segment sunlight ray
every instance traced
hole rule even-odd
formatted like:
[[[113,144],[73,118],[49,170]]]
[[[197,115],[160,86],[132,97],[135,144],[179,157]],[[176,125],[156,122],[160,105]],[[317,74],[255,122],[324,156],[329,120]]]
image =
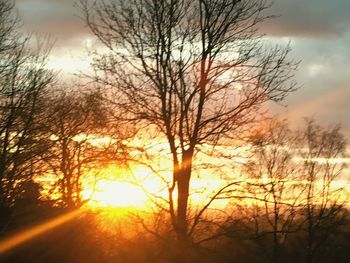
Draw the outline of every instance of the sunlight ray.
[[[38,225],[31,228],[18,233],[4,239],[0,241],[0,255],[7,251],[12,249],[26,242],[35,238],[40,235],[65,223],[75,218],[81,214],[82,210],[78,209],[65,214]]]

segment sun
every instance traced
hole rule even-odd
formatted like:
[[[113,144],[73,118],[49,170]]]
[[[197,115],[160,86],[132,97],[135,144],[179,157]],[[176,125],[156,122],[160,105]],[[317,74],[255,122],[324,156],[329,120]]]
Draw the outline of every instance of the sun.
[[[91,197],[89,204],[90,206],[109,207],[118,207],[139,208],[143,208],[147,206],[148,198],[145,192],[138,186],[128,182],[116,181],[104,180],[100,180],[96,185],[95,190]]]
[[[86,182],[85,190],[82,193],[83,199],[88,201],[87,206],[91,207],[112,208],[130,208],[139,210],[149,208],[151,202],[147,193],[157,191],[159,185],[149,178],[150,171],[136,167],[127,170],[110,164],[109,166],[98,169],[98,171],[91,171],[92,175],[94,173],[98,174],[95,184],[91,183],[91,179]]]

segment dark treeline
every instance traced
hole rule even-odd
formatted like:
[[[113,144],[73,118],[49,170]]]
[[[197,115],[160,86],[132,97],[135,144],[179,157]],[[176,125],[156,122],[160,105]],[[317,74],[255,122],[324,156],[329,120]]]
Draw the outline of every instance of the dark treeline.
[[[59,75],[46,67],[50,49],[44,40],[33,49],[33,39],[20,33],[19,21],[11,1],[0,0],[0,261],[12,263],[71,262],[241,262],[348,262],[350,258],[350,214],[347,201],[347,144],[339,126],[322,127],[311,119],[306,119],[301,129],[292,129],[286,120],[267,117],[265,103],[281,101],[297,88],[292,78],[298,64],[289,59],[289,47],[269,46],[257,27],[272,16],[266,14],[271,4],[264,0],[197,0],[151,0],[79,2],[78,7],[90,30],[109,52],[92,52],[94,74],[81,74],[81,82],[88,80],[89,84],[62,84]],[[101,170],[111,164],[127,169],[135,165],[144,166],[163,182],[168,197],[146,192],[154,206],[153,212],[125,211],[111,221],[104,213],[112,213],[112,209],[89,209],[90,196],[82,194],[87,189],[94,190],[98,181],[102,179]],[[76,211],[82,211],[76,217],[5,251],[2,244],[9,238]],[[191,182],[195,176],[204,177],[209,173],[225,183],[203,201],[202,206],[192,202]],[[165,157],[171,161],[170,174],[165,175],[156,164]],[[222,161],[222,164],[202,163],[201,154]],[[167,149],[161,150],[149,142],[165,142]],[[215,206],[218,200],[227,202],[225,207]],[[144,145],[132,144],[140,140]],[[134,182],[144,189],[141,182]],[[235,161],[238,156],[243,162]]]

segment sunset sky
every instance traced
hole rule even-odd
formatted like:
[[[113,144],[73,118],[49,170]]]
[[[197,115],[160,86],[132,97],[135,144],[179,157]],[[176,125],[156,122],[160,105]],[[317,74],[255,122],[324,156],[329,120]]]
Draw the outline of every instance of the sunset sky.
[[[181,263],[192,262],[225,263],[233,259],[238,262],[350,262],[350,0],[0,0],[0,263],[27,262],[104,263]],[[97,36],[91,33],[84,16]]]
[[[350,18],[349,14],[350,6],[350,0],[275,0],[275,4],[269,12],[281,16],[263,25],[262,29],[272,41],[284,44],[291,42],[293,59],[302,61],[296,76],[296,81],[302,86],[300,90],[291,95],[286,102],[288,115],[294,122],[306,116],[313,116],[323,124],[341,122],[345,135],[350,136],[350,109],[349,105],[350,91]],[[56,41],[52,54],[50,66],[68,73],[78,70],[87,69],[89,61],[84,55],[83,50],[93,42],[93,38],[89,33],[82,20],[78,17],[79,12],[74,6],[74,0],[17,0],[17,8],[27,32],[34,32],[40,36],[48,35]]]

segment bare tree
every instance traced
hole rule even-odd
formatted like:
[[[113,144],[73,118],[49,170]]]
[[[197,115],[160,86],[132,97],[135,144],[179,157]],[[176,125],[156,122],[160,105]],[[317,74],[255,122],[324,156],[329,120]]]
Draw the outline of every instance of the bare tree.
[[[169,210],[173,226],[179,240],[188,242],[188,206],[190,186],[194,157],[203,144],[218,145],[224,140],[233,138],[243,126],[257,119],[259,110],[264,103],[271,100],[280,101],[296,87],[290,80],[296,65],[287,59],[289,48],[266,48],[263,36],[257,32],[257,26],[269,17],[263,14],[270,6],[269,1],[261,0],[234,1],[230,0],[165,0],[140,0],[118,1],[97,1],[91,5],[86,1],[81,1],[81,8],[88,26],[107,49],[103,54],[95,54],[94,67],[97,73],[95,80],[116,92],[119,120],[133,122],[154,132],[159,132],[167,141],[172,161],[172,178],[169,187]],[[174,200],[174,191],[177,191],[177,201]]]
[[[301,169],[300,165],[294,161],[296,151],[295,146],[299,140],[298,134],[290,130],[286,121],[272,120],[265,125],[265,130],[261,131],[252,138],[253,148],[253,155],[250,160],[246,163],[244,170],[250,181],[247,186],[248,195],[247,196],[255,205],[255,210],[256,214],[252,217],[255,221],[255,233],[257,237],[272,235],[272,254],[271,258],[272,262],[279,262],[280,256],[280,247],[285,241],[288,234],[298,231],[295,221],[300,205],[303,192]]]
[[[31,168],[36,156],[42,152],[43,148],[40,141],[40,120],[39,116],[40,110],[40,101],[47,88],[53,80],[53,74],[45,69],[45,65],[47,57],[47,51],[40,47],[38,51],[32,51],[27,48],[29,39],[21,37],[17,32],[17,20],[13,13],[13,5],[11,1],[0,1],[0,102],[0,207],[7,209],[12,207],[20,191],[19,186],[26,181],[31,181],[33,177],[32,169]],[[7,213],[1,213],[2,216]]]
[[[14,7],[14,2],[12,1],[1,0],[0,3],[0,51],[3,57],[7,51],[12,50],[21,44],[17,40],[19,35],[17,31],[18,27],[18,19],[15,15],[13,11]],[[2,71],[6,66],[6,61],[2,59],[1,64]]]
[[[306,189],[305,194],[303,214],[304,220],[303,229],[306,233],[306,263],[319,262],[330,241],[330,237],[335,234],[343,219],[343,210],[345,200],[343,194],[344,194],[342,185],[339,181],[342,177],[345,164],[341,158],[345,156],[346,147],[346,143],[339,126],[324,128],[318,125],[312,120],[306,120],[306,127],[302,133],[304,138],[301,145],[300,156],[303,166],[303,174]]]
[[[79,93],[65,89],[57,92],[46,100],[48,104],[47,110],[49,121],[47,125],[47,131],[51,142],[51,146],[44,154],[42,158],[45,164],[43,169],[46,176],[50,175],[54,175],[54,186],[51,190],[56,192],[59,196],[58,201],[61,206],[72,208],[81,206],[89,200],[82,196],[82,191],[90,186],[93,189],[97,179],[98,172],[101,168],[111,162],[116,162],[121,159],[124,149],[120,143],[119,138],[113,137],[109,130],[108,138],[101,142],[98,141],[106,135],[108,113],[103,103],[102,98],[98,91],[91,91],[85,94],[81,90]]]

